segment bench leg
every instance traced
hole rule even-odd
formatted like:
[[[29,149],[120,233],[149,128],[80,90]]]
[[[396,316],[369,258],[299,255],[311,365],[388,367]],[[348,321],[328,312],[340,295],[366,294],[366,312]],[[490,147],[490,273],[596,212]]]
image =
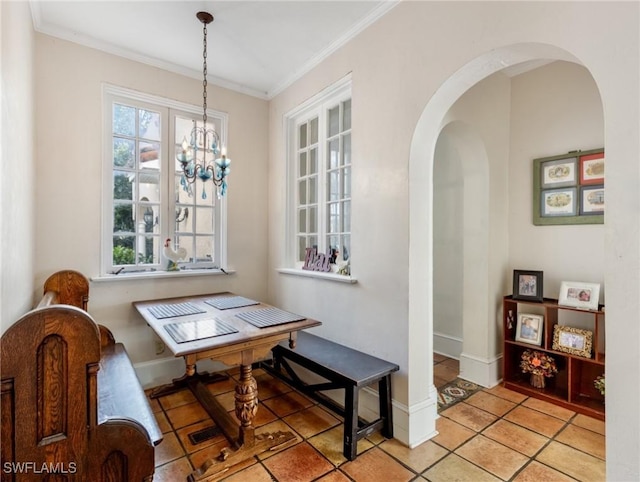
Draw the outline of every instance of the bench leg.
[[[357,446],[358,416],[358,409],[359,389],[355,386],[345,387],[345,406],[344,429],[344,443],[343,454],[350,461],[355,459],[357,455]]]
[[[383,420],[383,426],[381,432],[382,435],[387,438],[393,438],[392,404],[391,387],[391,376],[387,375],[379,380],[378,386],[379,398],[379,410],[380,416]]]

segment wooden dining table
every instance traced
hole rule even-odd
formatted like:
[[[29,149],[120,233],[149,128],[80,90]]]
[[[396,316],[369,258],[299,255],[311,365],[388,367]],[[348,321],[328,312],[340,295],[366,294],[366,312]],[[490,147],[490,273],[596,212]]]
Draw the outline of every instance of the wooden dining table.
[[[258,389],[256,381],[252,374],[252,364],[267,357],[271,349],[282,341],[288,340],[290,348],[295,348],[297,331],[321,325],[321,322],[288,312],[264,303],[228,292],[211,294],[139,301],[133,303],[136,310],[176,357],[182,357],[185,362],[185,374],[171,383],[157,388],[150,395],[154,399],[188,387],[230,443],[219,453],[214,455],[188,476],[189,481],[208,479],[225,472],[232,466],[250,457],[286,444],[295,439],[293,432],[255,433],[253,421],[258,409]],[[207,388],[207,384],[227,377],[217,374],[199,373],[196,368],[197,360],[209,359],[220,362],[228,366],[240,366],[240,374],[235,389],[235,415],[240,423],[240,427]]]

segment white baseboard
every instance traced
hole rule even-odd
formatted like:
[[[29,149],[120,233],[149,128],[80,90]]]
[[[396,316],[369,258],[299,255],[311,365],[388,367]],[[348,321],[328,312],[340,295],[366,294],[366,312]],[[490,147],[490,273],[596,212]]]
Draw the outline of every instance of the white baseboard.
[[[462,353],[463,339],[440,333],[434,333],[433,338],[433,352],[455,359],[459,359]]]
[[[468,354],[462,353],[460,356],[460,378],[467,380],[482,386],[490,388],[499,384],[501,380],[502,358],[502,354],[490,359],[484,359]]]

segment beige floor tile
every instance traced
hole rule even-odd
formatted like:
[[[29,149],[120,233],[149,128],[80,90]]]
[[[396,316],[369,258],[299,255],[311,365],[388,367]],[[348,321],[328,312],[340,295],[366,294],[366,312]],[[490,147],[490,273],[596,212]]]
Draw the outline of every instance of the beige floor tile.
[[[256,378],[258,389],[258,395],[260,400],[265,400],[293,391],[290,386],[268,374],[264,374]]]
[[[230,377],[230,378],[212,383],[207,385],[207,389],[215,396],[225,393],[230,392],[234,392],[236,385],[236,380]]]
[[[266,400],[262,403],[265,405],[279,417],[284,417],[291,414],[313,405],[311,401],[298,392],[294,391]]]
[[[156,413],[162,411],[162,407],[159,402],[158,399],[152,398],[150,398],[150,393],[152,390],[150,389],[148,390],[144,390],[146,395],[153,413]]]
[[[176,407],[166,411],[166,414],[174,429],[178,429],[201,421],[209,419],[209,416],[199,402],[195,402]]]
[[[534,398],[530,398],[521,404],[527,407],[555,417],[560,419],[566,421],[570,420],[575,414],[575,412],[548,402]]]
[[[513,482],[573,482],[576,480],[572,478],[536,461],[533,461],[523,469],[513,480]]]
[[[441,363],[442,364],[435,365],[433,369],[434,371],[434,376],[447,381],[447,382],[451,382],[457,378],[459,374],[458,370],[450,367]]]
[[[423,477],[432,482],[460,482],[464,481],[483,482],[500,482],[498,478],[460,457],[452,453],[439,462],[423,474]]]
[[[305,438],[308,438],[337,425],[341,422],[325,410],[316,405],[295,413],[284,418],[284,421],[294,429],[294,430]]]
[[[272,482],[273,480],[271,476],[265,468],[260,464],[254,464],[248,468],[241,470],[227,478],[224,479],[225,482]]]
[[[173,482],[186,480],[186,478],[193,470],[187,458],[183,457],[172,462],[156,468],[153,478],[153,482]]]
[[[327,459],[322,456],[307,442],[302,442],[281,452],[266,460],[263,463],[270,473],[278,480],[294,482],[306,482],[314,480],[334,469],[334,467]]]
[[[571,422],[573,424],[578,426],[592,431],[605,436],[605,422],[582,414],[578,414]]]
[[[453,450],[465,442],[477,433],[445,417],[441,417],[436,420],[436,429],[438,430],[439,434],[431,440],[450,450]]]
[[[307,440],[335,466],[339,466],[348,460],[343,456],[343,425],[339,426],[319,434]],[[367,438],[358,441],[357,446],[357,454],[359,455],[374,446]]]
[[[504,419],[512,422],[527,428],[548,437],[554,436],[565,424],[565,422],[555,417],[550,416],[529,408],[521,406],[518,406],[510,412],[505,415]]]
[[[434,364],[436,363],[440,363],[448,359],[448,357],[447,356],[436,353],[433,353],[433,358]]]
[[[497,386],[488,389],[484,389],[485,392],[489,393],[494,395],[505,399],[515,403],[520,403],[527,399],[527,396],[503,387],[502,385],[495,385]]]
[[[159,427],[162,433],[166,433],[171,431],[173,430],[165,414],[161,409],[159,412],[153,412]]]
[[[455,405],[441,412],[441,416],[443,416],[451,419],[458,423],[478,432],[482,430],[495,421],[498,417],[482,410],[467,404],[464,402],[460,402]]]
[[[227,411],[231,411],[235,410],[235,390],[230,392],[226,392],[220,394],[215,397],[219,404]]]
[[[185,454],[179,441],[174,432],[164,434],[162,442],[157,446],[155,447],[154,454],[155,455],[154,462],[154,466],[160,466],[169,462],[185,456]]]
[[[379,445],[379,448],[391,455],[413,470],[419,473],[422,472],[449,453],[448,451],[431,441],[427,441],[412,449],[394,439],[395,440],[388,440]]]
[[[333,471],[317,480],[316,482],[350,482],[350,479],[343,473],[337,469]]]
[[[529,461],[529,458],[507,447],[481,435],[477,435],[462,446],[456,449],[455,453],[504,480],[510,479],[522,466]]]
[[[511,448],[529,457],[534,456],[550,439],[513,423],[503,420],[499,420],[481,433],[487,437]]]
[[[605,440],[604,436],[586,429],[570,424],[555,437],[555,440],[587,453],[603,460],[605,460],[606,451]]]
[[[582,481],[606,481],[606,471],[605,462],[597,458],[558,442],[552,442],[535,458],[540,462],[556,469],[570,476]]]
[[[455,359],[450,358],[446,358],[448,359],[443,360],[442,365],[444,365],[454,370],[459,373],[459,361]]]
[[[348,476],[357,481],[384,481],[407,482],[415,477],[415,474],[404,467],[398,462],[381,450],[376,447],[359,456],[353,461],[345,463],[341,468]]]
[[[478,391],[465,400],[465,402],[476,407],[498,416],[502,416],[516,406],[515,403],[500,397],[496,396],[484,391]]]
[[[158,398],[161,405],[164,410],[168,410],[179,406],[188,404],[192,403],[196,401],[196,399],[192,392],[188,389],[184,389],[175,393]]]

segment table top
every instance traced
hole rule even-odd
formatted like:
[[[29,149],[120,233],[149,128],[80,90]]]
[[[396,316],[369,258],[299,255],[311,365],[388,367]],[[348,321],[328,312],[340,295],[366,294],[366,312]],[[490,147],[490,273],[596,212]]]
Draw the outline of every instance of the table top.
[[[281,310],[259,301],[241,297],[229,292],[132,302],[135,308],[175,356],[183,356],[215,349],[233,346],[289,334],[305,329],[321,325],[321,322]],[[178,343],[167,329],[168,324],[171,331],[176,332],[200,333],[204,338]],[[279,324],[262,327],[256,325],[270,323],[262,320],[261,314],[269,314],[271,322]],[[220,309],[212,305],[221,303],[227,305],[246,304],[243,306]],[[299,319],[299,321],[285,321],[290,319]],[[226,333],[213,336],[216,333]],[[197,326],[202,329],[193,329]]]

